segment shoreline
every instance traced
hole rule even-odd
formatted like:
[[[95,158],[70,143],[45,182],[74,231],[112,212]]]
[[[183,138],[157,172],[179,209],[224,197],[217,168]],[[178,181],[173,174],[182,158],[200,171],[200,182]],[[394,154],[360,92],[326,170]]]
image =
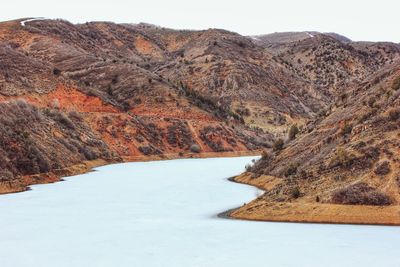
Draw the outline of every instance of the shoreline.
[[[221,218],[252,221],[266,222],[289,223],[324,224],[349,225],[382,226],[400,226],[400,205],[384,206],[350,205],[343,205],[326,203],[272,202],[268,202],[261,198],[257,198],[239,207],[230,209],[219,214]],[[265,191],[265,189],[253,184],[236,179],[242,175],[240,175],[227,179],[232,182],[253,186]]]
[[[8,181],[0,183],[0,195],[7,194],[19,193],[31,190],[30,186],[33,185],[54,183],[63,181],[63,177],[79,175],[93,171],[94,168],[117,163],[140,162],[157,161],[166,160],[183,159],[210,158],[231,157],[254,156],[259,156],[261,152],[259,151],[231,151],[227,152],[217,152],[187,153],[182,154],[176,153],[164,154],[160,155],[121,157],[121,160],[113,160],[97,159],[89,161],[84,161],[62,169],[53,170],[47,173],[43,173],[23,176],[13,181]]]
[[[259,197],[250,202],[238,207],[232,208],[216,214],[216,217],[223,219],[263,222],[290,223],[325,224],[379,226],[400,226],[400,206],[371,206],[326,204],[294,203],[288,202],[272,203],[262,202]],[[21,177],[22,183],[14,187],[10,186],[6,191],[0,183],[0,195],[4,194],[19,193],[31,190],[31,185],[46,184],[59,182],[63,181],[65,177],[83,174],[90,172],[95,168],[117,163],[140,162],[182,159],[214,158],[252,156],[259,156],[260,151],[237,151],[233,152],[208,152],[196,154],[192,153],[181,155],[177,153],[154,156],[124,157],[121,161],[99,159],[78,163],[64,169],[57,170],[47,173]],[[252,186],[264,191],[262,187],[253,184],[238,180],[239,175],[225,179],[230,182]],[[330,212],[333,206],[334,213]]]

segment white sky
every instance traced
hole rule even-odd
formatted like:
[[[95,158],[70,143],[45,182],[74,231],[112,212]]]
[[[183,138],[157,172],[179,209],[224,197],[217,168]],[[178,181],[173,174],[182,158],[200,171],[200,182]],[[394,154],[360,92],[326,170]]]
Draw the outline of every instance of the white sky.
[[[400,0],[297,0],[240,0],[199,0],[195,1],[189,0],[140,0],[15,0],[5,0],[1,5],[0,21],[28,17],[63,18],[75,23],[100,20],[131,23],[146,22],[166,27],[180,29],[196,29],[221,28],[237,32],[244,35],[252,35],[285,31],[307,31],[337,32],[355,40],[386,41],[400,42]]]

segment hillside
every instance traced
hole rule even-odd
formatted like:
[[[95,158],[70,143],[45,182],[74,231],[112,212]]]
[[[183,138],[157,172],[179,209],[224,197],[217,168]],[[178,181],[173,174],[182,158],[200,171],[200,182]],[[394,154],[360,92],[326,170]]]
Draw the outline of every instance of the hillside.
[[[351,99],[351,93],[375,75],[388,69],[399,59],[400,51],[398,44],[384,43],[356,43],[335,34],[280,34],[280,41],[266,42],[220,29],[197,31],[167,29],[147,24],[118,24],[107,22],[91,22],[83,24],[73,24],[63,20],[21,19],[0,23],[0,109],[0,121],[4,127],[0,128],[2,156],[1,160],[0,193],[23,190],[29,184],[56,180],[63,173],[86,171],[90,164],[104,164],[108,162],[182,157],[254,154],[271,149],[276,139],[285,138],[291,125],[296,125],[305,129],[319,121],[329,111]],[[277,38],[263,36],[264,40]]]
[[[276,147],[274,152],[264,153],[263,158],[248,168],[246,173],[235,178],[236,181],[252,184],[267,190],[263,196],[233,212],[234,217],[264,220],[287,221],[388,224],[399,224],[400,182],[399,164],[400,142],[400,63],[397,62],[375,74],[346,94],[344,98],[328,111],[326,115],[306,125],[293,140],[289,140],[281,147]]]
[[[314,31],[308,31],[306,32],[278,32],[267,34],[262,35],[250,36],[259,44],[265,46],[269,46],[292,43],[315,37],[315,36],[323,34],[324,35],[329,36],[343,43],[348,43],[353,42],[348,38],[336,33],[322,33]]]
[[[62,21],[27,21],[23,27],[19,21],[0,23],[0,53],[2,59],[0,69],[0,100],[1,142],[2,157],[0,161],[1,172],[0,193],[24,190],[27,184],[55,181],[59,175],[71,172],[72,167],[92,160],[100,164],[114,161],[196,156],[253,154],[272,143],[272,135],[253,130],[244,124],[240,116],[215,100],[204,97],[191,90],[177,80],[163,77],[147,65],[152,60],[176,60],[179,56],[170,55],[165,49],[158,52],[145,49],[158,42],[133,29],[110,23],[90,23],[86,25],[75,25]],[[86,171],[86,167],[81,165],[81,171]],[[73,168],[72,173],[80,171]]]

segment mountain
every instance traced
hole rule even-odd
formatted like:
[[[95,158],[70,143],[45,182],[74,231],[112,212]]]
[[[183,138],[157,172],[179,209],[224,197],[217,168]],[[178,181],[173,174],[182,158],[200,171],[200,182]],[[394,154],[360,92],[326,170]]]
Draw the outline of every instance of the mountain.
[[[306,125],[298,134],[281,146],[275,148],[274,152],[265,152],[261,160],[249,167],[246,173],[236,178],[237,181],[251,184],[267,190],[264,195],[235,211],[232,215],[239,218],[248,218],[261,220],[351,223],[365,224],[399,224],[400,179],[399,166],[400,141],[400,62],[398,61],[377,72],[354,87],[324,115]]]
[[[269,34],[251,36],[256,42],[262,45],[272,45],[285,44],[303,40],[314,37],[318,35],[322,35],[329,36],[343,43],[348,43],[352,42],[351,39],[336,33],[322,33],[314,31],[308,31],[304,32],[277,32]]]
[[[391,68],[398,61],[400,54],[399,45],[390,43],[353,42],[336,34],[322,34],[313,32],[257,37],[249,37],[218,29],[196,31],[168,29],[148,24],[117,24],[109,22],[91,22],[83,24],[74,24],[61,20],[33,19],[22,19],[0,23],[0,117],[1,153],[0,192],[22,191],[31,183],[56,181],[62,174],[86,171],[91,165],[122,161],[199,156],[256,154],[263,150],[270,150],[277,139],[285,139],[292,125],[305,129],[314,124],[352,95],[360,84],[368,84],[368,79]]]
[[[155,69],[170,64],[185,65],[179,54],[168,50],[158,41],[131,26],[118,25],[111,23],[93,23],[74,25],[65,21],[51,20],[18,20],[0,23],[0,110],[1,157],[0,162],[0,192],[10,192],[24,190],[26,185],[39,182],[55,181],[60,174],[82,172],[88,168],[81,164],[95,161],[99,164],[127,160],[166,158],[186,156],[211,156],[215,153],[237,155],[254,152],[271,145],[272,138],[270,134],[254,130],[244,124],[241,116],[220,100],[203,95],[193,90],[174,75],[163,77],[163,73]]]

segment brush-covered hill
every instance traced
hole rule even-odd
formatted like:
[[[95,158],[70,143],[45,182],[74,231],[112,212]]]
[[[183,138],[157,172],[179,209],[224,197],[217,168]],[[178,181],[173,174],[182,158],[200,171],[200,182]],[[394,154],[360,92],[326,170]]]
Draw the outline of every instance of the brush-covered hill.
[[[266,190],[265,194],[254,201],[242,207],[233,213],[234,217],[279,221],[331,222],[346,223],[400,224],[400,218],[400,167],[399,163],[400,143],[400,61],[377,72],[350,91],[323,116],[302,128],[299,134],[291,134],[292,138],[283,143],[277,143],[273,152],[265,152],[261,160],[249,167],[246,173],[236,178],[237,181],[253,184]]]
[[[32,183],[32,174],[56,172],[88,160],[114,161],[191,156],[208,156],[217,153],[233,154],[254,153],[271,147],[276,138],[284,138],[292,125],[303,126],[317,118],[343,97],[356,84],[395,61],[400,55],[397,44],[353,43],[331,35],[314,35],[270,46],[248,37],[224,30],[210,29],[201,31],[173,30],[146,24],[118,24],[107,22],[91,22],[83,24],[73,24],[63,20],[22,19],[0,23],[0,107],[4,110],[0,117],[6,127],[0,129],[3,139],[0,149],[4,151],[1,164],[2,182],[10,192],[10,178],[19,180],[21,185]],[[34,143],[40,157],[30,157],[29,143]],[[23,153],[29,160],[22,165],[18,163]],[[22,154],[13,154],[16,146]],[[63,163],[52,162],[51,157],[58,159]],[[47,168],[40,167],[45,160]],[[35,122],[30,123],[31,115]]]
[[[240,115],[216,100],[199,94],[172,77],[164,77],[154,69],[155,65],[177,60],[181,56],[170,52],[158,41],[131,27],[109,23],[91,23],[78,25],[56,20],[37,20],[29,21],[19,20],[0,23],[0,120],[1,126],[0,192],[21,191],[28,184],[55,180],[57,174],[83,162],[96,160],[100,162],[189,156],[236,155],[256,152],[271,145],[274,136],[266,132],[256,131],[247,126]],[[50,173],[55,175],[36,175],[40,173]]]

